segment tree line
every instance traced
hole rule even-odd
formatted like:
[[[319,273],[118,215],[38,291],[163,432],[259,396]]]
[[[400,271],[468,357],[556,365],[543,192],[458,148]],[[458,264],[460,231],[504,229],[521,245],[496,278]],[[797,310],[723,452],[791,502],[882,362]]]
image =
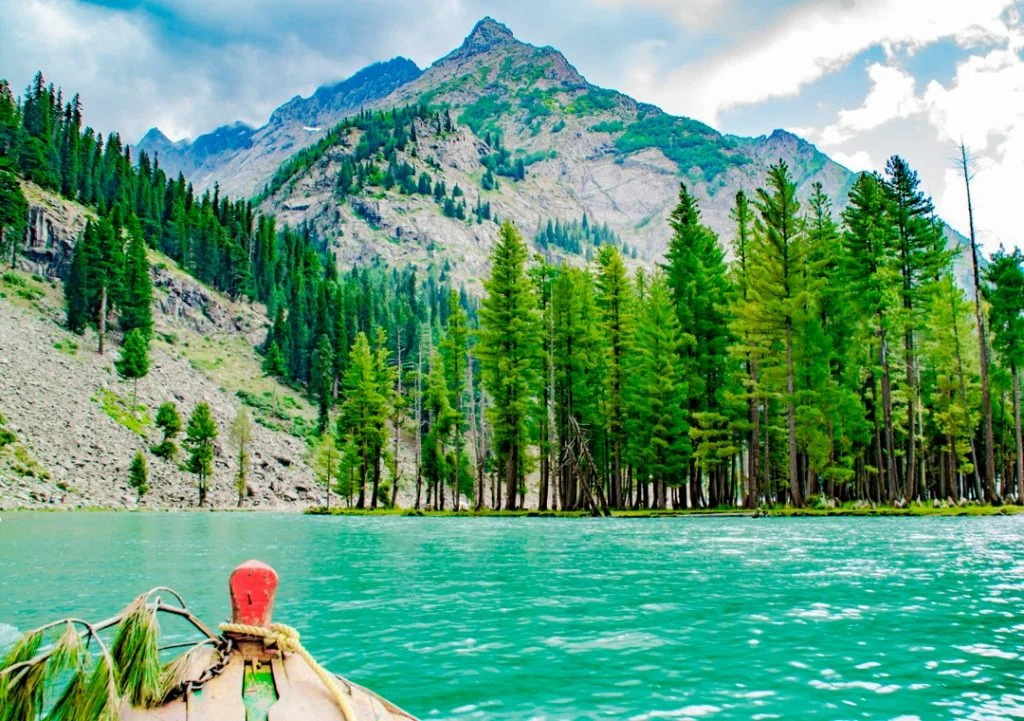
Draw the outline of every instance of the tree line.
[[[730,261],[714,232],[701,222],[699,205],[684,184],[670,221],[673,233],[665,260],[653,273],[627,273],[616,247],[601,246],[595,265],[586,268],[532,261],[514,226],[503,226],[480,311],[479,356],[484,387],[490,397],[495,466],[505,488],[505,508],[514,508],[533,469],[539,470],[539,507],[683,508],[860,500],[886,503],[967,498],[992,503],[1022,493],[1019,369],[1024,321],[1024,277],[1021,254],[999,251],[985,270],[976,302],[955,280],[953,263],[961,248],[951,247],[915,172],[899,157],[890,159],[884,174],[866,173],[856,178],[846,210],[837,218],[821,186],[815,185],[806,204],[800,203],[790,169],[780,160],[754,195],[736,194]],[[980,268],[976,245],[971,244],[972,268]],[[988,332],[994,332],[995,357],[989,354]],[[991,395],[984,394],[985,375],[991,378]]]
[[[588,265],[533,256],[512,221],[501,223],[482,299],[448,285],[446,268],[392,269],[376,263],[340,274],[324,242],[309,228],[278,228],[273,218],[213,191],[197,196],[181,176],[172,181],[144,153],[135,161],[113,133],[107,140],[82,127],[78,98],[67,103],[39,75],[20,102],[0,86],[0,162],[24,177],[98,209],[75,251],[67,283],[68,326],[77,330],[115,318],[125,334],[150,334],[147,247],[161,249],[195,276],[230,295],[264,302],[273,321],[261,350],[266,372],[305,390],[320,411],[313,465],[326,484],[359,508],[394,504],[400,485],[414,495],[416,507],[520,508],[535,492],[540,509],[673,508],[863,500],[886,503],[931,499],[995,501],[1022,493],[1019,373],[1024,289],[1021,254],[1000,252],[986,266],[970,247],[976,284],[967,294],[953,275],[956,254],[912,168],[894,156],[884,172],[858,175],[845,210],[837,217],[820,185],[801,203],[787,165],[775,164],[755,194],[737,193],[733,209],[734,231],[724,242],[702,222],[699,203],[684,185],[670,220],[672,236],[665,259],[654,271],[629,270],[617,245],[602,241]],[[373,143],[408,142],[422,107],[378,117],[361,114],[351,129],[385,123]],[[412,175],[391,160],[383,176],[411,186]],[[566,223],[540,232],[552,246],[574,226]],[[400,458],[413,457],[409,479]],[[127,378],[136,365],[122,359]]]

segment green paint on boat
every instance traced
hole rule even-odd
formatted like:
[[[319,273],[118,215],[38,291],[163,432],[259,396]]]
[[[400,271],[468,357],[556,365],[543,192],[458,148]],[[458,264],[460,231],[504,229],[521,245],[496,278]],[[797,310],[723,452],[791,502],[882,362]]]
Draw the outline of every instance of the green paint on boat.
[[[257,668],[251,663],[246,663],[244,673],[242,694],[246,712],[245,721],[267,721],[269,709],[278,699],[271,666],[267,664],[262,664]]]

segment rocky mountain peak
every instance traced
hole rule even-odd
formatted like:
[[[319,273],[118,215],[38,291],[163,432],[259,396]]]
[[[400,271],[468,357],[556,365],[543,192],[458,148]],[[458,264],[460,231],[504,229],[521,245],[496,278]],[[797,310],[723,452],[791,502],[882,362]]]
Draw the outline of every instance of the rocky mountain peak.
[[[511,30],[505,25],[488,16],[479,21],[465,40],[462,47],[479,51],[486,51],[499,44],[514,42],[515,38]]]
[[[519,42],[508,27],[490,17],[485,17],[477,23],[459,48],[440,60],[435,64],[440,65],[452,62],[463,62],[477,56],[503,46],[512,46]]]
[[[149,129],[141,139],[138,144],[147,143],[165,145],[170,145],[173,143],[157,126]]]

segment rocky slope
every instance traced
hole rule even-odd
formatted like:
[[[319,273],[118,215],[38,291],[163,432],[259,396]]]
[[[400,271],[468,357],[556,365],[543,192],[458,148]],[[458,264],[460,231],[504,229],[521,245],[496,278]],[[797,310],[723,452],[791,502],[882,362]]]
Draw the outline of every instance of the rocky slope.
[[[0,508],[43,505],[135,507],[135,494],[127,485],[129,463],[137,448],[146,449],[161,437],[153,422],[158,405],[174,400],[184,418],[201,399],[209,403],[221,429],[209,501],[216,507],[233,507],[238,500],[233,480],[236,469],[226,430],[243,402],[254,420],[252,472],[245,507],[303,509],[321,498],[304,459],[307,446],[303,437],[316,415],[301,396],[263,376],[252,343],[264,338],[266,319],[258,308],[231,302],[175,268],[169,260],[154,255],[155,328],[149,375],[138,383],[138,409],[131,413],[131,387],[119,379],[112,364],[117,356],[116,339],[104,355],[96,353],[96,334],[73,335],[62,328],[63,301],[60,283],[53,276],[67,256],[88,211],[30,185],[25,187],[35,216],[47,235],[23,261],[20,269],[0,275],[0,483]],[[143,507],[189,507],[196,503],[195,478],[176,464],[148,454],[151,490],[142,501]]]
[[[261,195],[262,207],[291,224],[309,223],[334,246],[343,267],[381,255],[390,262],[438,263],[451,267],[458,279],[475,281],[485,269],[495,229],[492,225],[447,217],[432,199],[373,187],[348,198],[334,189],[341,160],[358,144],[359,134],[347,133],[312,166],[303,168],[272,194],[261,193],[286,157],[325,138],[331,126],[360,109],[386,110],[418,103],[449,112],[456,125],[450,133],[426,124],[419,125],[418,142],[400,158],[416,169],[463,191],[467,207],[489,202],[494,217],[512,219],[531,237],[550,220],[573,221],[583,217],[608,226],[649,266],[663,256],[670,233],[667,221],[682,181],[700,201],[705,220],[727,244],[734,231],[729,216],[737,190],[751,192],[763,183],[769,164],[785,159],[806,198],[813,183],[821,183],[839,213],[855,176],[804,140],[782,129],[758,138],[728,137],[697,121],[670,115],[618,92],[593,86],[553,47],[537,47],[517,40],[507,26],[485,17],[458,48],[423,71],[401,58],[369,67],[342,83],[321,88],[309,98],[294,98],[276,111],[265,126],[255,131],[228,125],[190,145],[174,145],[154,131],[140,147],[161,151],[165,167],[175,168],[174,154],[188,158],[180,167],[200,189],[218,182],[224,192]],[[523,161],[526,178],[517,181],[502,179],[497,190],[482,187],[483,162],[495,153],[499,136],[513,163]],[[951,245],[964,240],[950,231]]]
[[[223,126],[192,141],[171,142],[158,128],[151,129],[134,148],[157,157],[161,166],[172,176],[181,172],[200,189],[211,188],[217,182],[227,194],[239,196],[255,194],[288,156],[322,136],[324,131],[345,117],[387,96],[396,88],[418,77],[422,71],[409,59],[396,58],[390,61],[371,65],[344,81],[320,88],[309,98],[295,97],[277,109],[264,126],[255,129],[241,122]]]
[[[480,22],[462,46],[373,106],[386,109],[419,103],[446,109],[455,122],[452,132],[425,121],[417,121],[417,139],[398,158],[433,179],[463,190],[467,208],[489,202],[493,217],[513,219],[530,237],[549,220],[579,220],[585,215],[593,222],[608,225],[642,260],[652,264],[663,256],[670,235],[667,218],[675,204],[680,182],[686,182],[702,203],[705,220],[726,240],[733,233],[729,214],[737,189],[751,191],[762,183],[768,165],[782,158],[789,163],[804,195],[818,181],[841,209],[854,176],[802,140],[784,130],[757,139],[729,138],[696,121],[673,117],[621,94],[590,85],[557,50],[520,43],[506,27],[490,19]],[[322,236],[333,242],[343,266],[380,254],[392,262],[447,262],[455,276],[469,282],[483,274],[495,232],[493,224],[447,218],[430,198],[374,187],[345,199],[334,186],[342,159],[359,144],[360,134],[349,131],[318,159],[263,199],[263,207],[290,224],[311,223]],[[499,178],[500,188],[485,190],[484,165],[500,146],[510,150],[510,164],[523,161],[524,179]]]
[[[421,72],[409,60],[397,59],[365,69],[340,85],[322,87],[309,98],[296,98],[279,108],[264,127],[253,131],[227,126],[188,145],[174,145],[154,131],[138,147],[159,152],[164,168],[181,169],[200,189],[217,183],[230,194],[258,194],[285,156],[322,138],[328,127],[361,108],[385,109],[416,103],[448,108],[462,132],[452,141],[419,148],[439,160],[447,184],[480,190],[480,157],[493,151],[484,141],[500,133],[504,145],[530,166],[527,181],[505,184],[490,199],[500,217],[512,217],[530,234],[549,219],[578,220],[584,215],[609,225],[644,257],[660,258],[669,235],[665,221],[684,180],[703,202],[707,222],[725,238],[732,234],[728,214],[736,189],[751,190],[761,184],[768,164],[782,158],[791,164],[805,194],[813,182],[821,182],[840,207],[854,176],[804,141],[782,130],[762,138],[730,138],[697,121],[672,116],[620,93],[590,85],[558,50],[519,42],[507,27],[487,17],[475,27],[462,46]],[[275,197],[264,207],[284,213],[288,221],[315,219],[329,238],[344,238],[343,258],[358,258],[384,246],[386,254],[424,258],[426,244],[436,245],[449,260],[478,266],[483,261],[473,246],[487,250],[491,233],[472,232],[445,218],[428,218],[396,197],[377,198],[383,224],[373,228],[353,221],[343,209],[336,224],[323,220],[339,209],[337,199],[308,190],[328,185],[321,173],[328,168],[311,170],[312,178],[289,197]],[[410,237],[423,239],[419,249],[389,250],[380,241],[399,238],[403,243]]]

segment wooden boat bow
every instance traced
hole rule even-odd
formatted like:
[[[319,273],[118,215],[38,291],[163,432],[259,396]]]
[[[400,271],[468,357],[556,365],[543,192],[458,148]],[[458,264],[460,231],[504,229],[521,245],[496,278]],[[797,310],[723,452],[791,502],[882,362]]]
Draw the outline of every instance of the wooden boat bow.
[[[66,718],[93,718],[116,721],[417,721],[411,715],[372,692],[324,669],[303,647],[297,630],[271,621],[279,579],[275,570],[263,563],[250,560],[236,568],[229,579],[233,620],[220,626],[220,634],[213,633],[187,610],[179,595],[168,589],[156,589],[140,597],[119,615],[96,624],[70,619],[27,633],[0,664],[0,708],[19,710],[5,717],[17,721],[36,721],[52,713],[50,707],[67,704],[71,710]],[[159,612],[183,616],[206,637],[198,642],[157,648],[159,628],[156,618]],[[32,687],[33,679],[71,677],[63,691],[48,699],[45,683]],[[187,650],[171,662],[163,661],[159,652],[186,646]],[[120,629],[108,649],[98,632],[116,626]],[[101,652],[92,664],[89,652],[76,650],[95,639]],[[163,603],[155,593],[162,591],[172,594],[181,607]],[[46,646],[47,633],[66,625],[63,635]]]

